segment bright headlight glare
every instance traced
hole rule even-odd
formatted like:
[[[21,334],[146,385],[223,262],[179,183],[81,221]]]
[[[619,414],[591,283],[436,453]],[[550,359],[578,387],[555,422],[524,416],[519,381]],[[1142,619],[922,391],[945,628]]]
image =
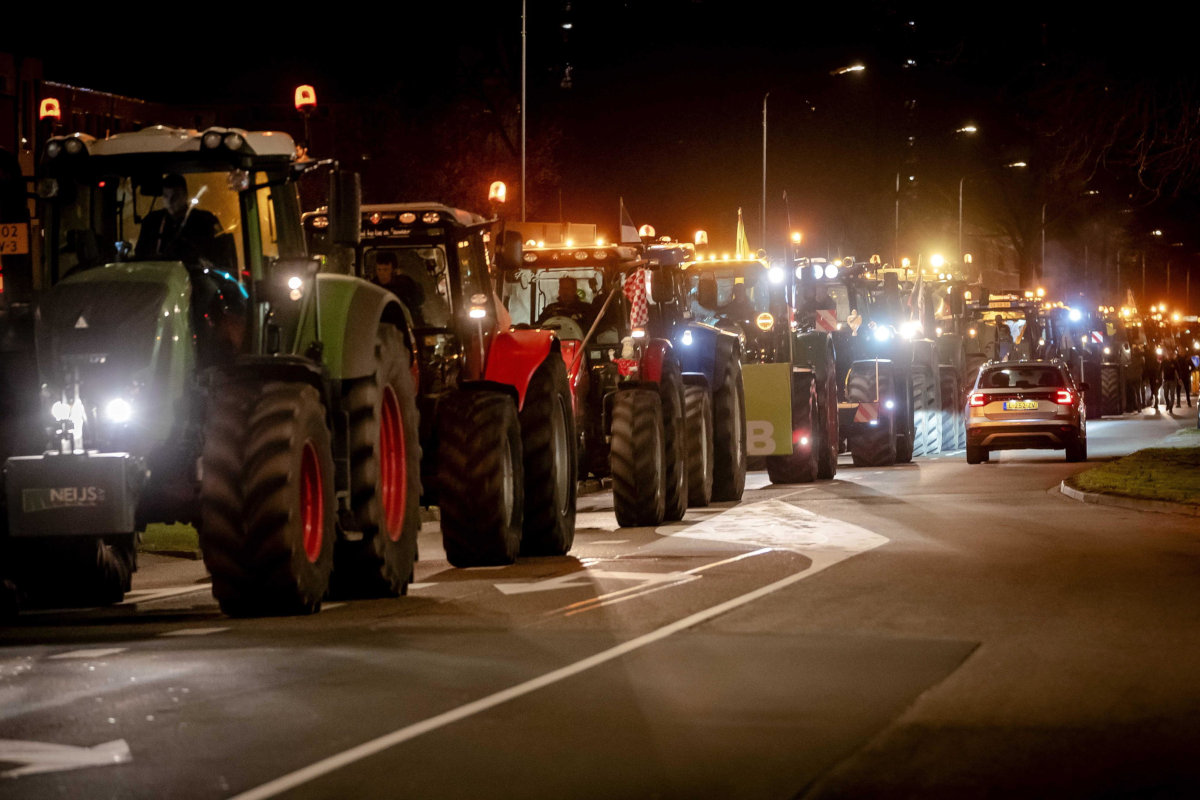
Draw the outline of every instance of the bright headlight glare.
[[[832,279],[836,278],[838,274],[838,270],[837,266],[830,264],[825,267],[824,272],[824,276],[828,279]]]
[[[71,406],[61,400],[53,403],[50,410],[51,414],[56,421],[65,421],[70,419],[71,411]]]
[[[764,312],[757,316],[756,323],[759,328],[764,331],[769,331],[773,326],[774,322],[774,318],[770,313]]]
[[[1077,322],[1082,319],[1082,312],[1077,309],[1072,309],[1069,313],[1069,320]]]
[[[889,399],[885,401],[885,408],[891,410],[889,409],[894,409],[895,405],[894,401]]]
[[[470,318],[475,319],[481,319],[486,316],[486,309],[479,306],[474,306],[470,308],[468,313]]]
[[[874,332],[874,338],[878,341],[886,341],[891,338],[892,334],[889,328],[883,327],[877,327]]]
[[[903,337],[907,339],[912,339],[919,335],[921,329],[919,324],[915,321],[908,321],[901,325],[900,332]]]
[[[774,284],[781,284],[784,279],[784,272],[782,268],[778,267],[773,267],[769,269],[768,274],[770,282]]]
[[[691,330],[685,330],[682,335],[681,340],[682,344],[686,346],[690,346],[693,342],[693,335]]]
[[[644,328],[634,328],[631,332],[632,338],[637,339],[646,338],[646,332]]]
[[[133,409],[130,403],[126,400],[122,398],[115,398],[107,403],[105,407],[105,416],[111,421],[117,423],[124,423],[129,421],[132,417]]]
[[[297,276],[293,276],[288,279],[287,285],[289,289],[294,290],[298,290],[302,288],[303,282],[301,278]]]

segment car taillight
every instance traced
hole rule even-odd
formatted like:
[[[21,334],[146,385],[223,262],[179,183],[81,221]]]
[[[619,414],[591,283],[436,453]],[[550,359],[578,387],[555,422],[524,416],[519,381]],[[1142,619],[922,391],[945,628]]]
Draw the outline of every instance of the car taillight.
[[[970,395],[969,404],[972,407],[981,407],[985,405],[985,395],[981,392],[974,392]]]
[[[1073,403],[1074,399],[1073,393],[1069,390],[1063,389],[1057,391],[1054,396],[1055,402],[1061,405],[1069,405]]]

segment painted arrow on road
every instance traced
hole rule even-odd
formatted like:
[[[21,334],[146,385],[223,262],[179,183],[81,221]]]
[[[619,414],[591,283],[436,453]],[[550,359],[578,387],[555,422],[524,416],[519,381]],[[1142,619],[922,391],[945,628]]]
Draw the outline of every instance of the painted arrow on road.
[[[507,583],[496,583],[496,588],[506,595],[520,594],[589,586],[596,581],[608,579],[639,582],[643,584],[665,583],[691,580],[695,577],[679,572],[663,573],[630,572],[598,570],[583,570],[535,582]]]
[[[0,773],[0,777],[10,778],[41,773],[61,771],[93,766],[113,765],[132,761],[131,751],[125,740],[118,739],[90,747],[83,747],[40,742],[13,740],[0,740],[0,761],[23,765]]]

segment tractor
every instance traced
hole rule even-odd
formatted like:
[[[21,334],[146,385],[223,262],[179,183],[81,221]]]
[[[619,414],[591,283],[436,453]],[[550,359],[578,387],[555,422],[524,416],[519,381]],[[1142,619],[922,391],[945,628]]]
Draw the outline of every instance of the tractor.
[[[521,555],[564,555],[574,538],[577,489],[576,423],[564,360],[565,344],[550,330],[510,330],[505,309],[497,301],[492,282],[493,267],[508,271],[521,264],[521,241],[513,233],[499,237],[507,246],[492,245],[498,220],[433,202],[367,205],[362,208],[362,240],[356,260],[358,273],[383,285],[399,299],[405,311],[404,339],[414,355],[413,375],[418,387],[425,503],[438,505],[444,546],[450,564],[460,567],[506,564]]]
[[[301,216],[299,184],[326,181],[328,239],[335,248],[354,248],[360,236],[358,175],[300,155],[290,135],[217,127],[199,131],[158,126],[101,139],[78,133],[48,139],[39,168],[38,190],[44,219],[36,343],[47,447],[40,454],[12,457],[5,464],[13,579],[26,599],[51,603],[118,603],[130,586],[138,532],[155,521],[195,524],[215,597],[225,613],[236,616],[316,612],[326,596],[392,596],[404,593],[412,577],[419,525],[420,448],[410,355],[402,340],[405,312],[393,294],[360,278],[329,272],[307,250]]]

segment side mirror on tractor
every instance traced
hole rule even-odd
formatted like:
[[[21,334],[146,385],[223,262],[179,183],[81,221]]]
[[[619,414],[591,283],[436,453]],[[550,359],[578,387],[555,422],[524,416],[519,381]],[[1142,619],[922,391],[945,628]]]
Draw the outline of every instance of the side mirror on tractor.
[[[514,272],[522,267],[523,261],[523,244],[520,232],[513,230],[505,230],[502,234],[500,246],[497,252],[498,265],[502,272]]]
[[[332,244],[347,247],[355,247],[359,244],[361,236],[361,181],[358,173],[334,169],[330,174],[330,184],[328,214],[329,221],[328,240]]]

